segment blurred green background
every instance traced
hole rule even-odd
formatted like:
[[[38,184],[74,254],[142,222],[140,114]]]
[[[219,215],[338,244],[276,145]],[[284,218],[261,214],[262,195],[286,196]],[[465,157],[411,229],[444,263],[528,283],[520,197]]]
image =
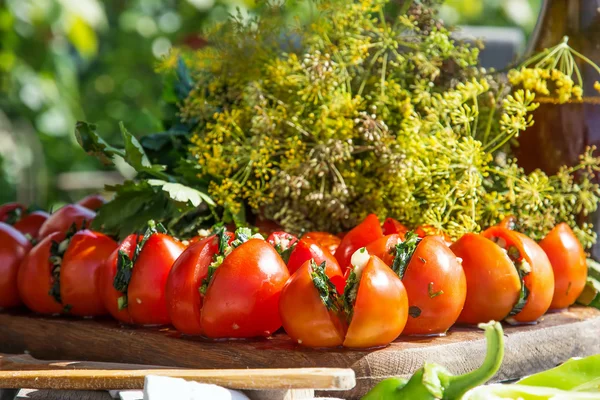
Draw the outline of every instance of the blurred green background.
[[[17,200],[46,207],[55,207],[101,189],[105,183],[118,182],[131,173],[122,166],[118,166],[118,171],[106,170],[93,158],[86,155],[78,146],[73,135],[74,122],[79,119],[96,123],[100,132],[110,141],[119,142],[118,122],[123,121],[129,130],[137,135],[159,131],[165,104],[161,102],[162,81],[154,70],[157,60],[169,51],[172,46],[202,46],[201,32],[204,25],[225,18],[238,7],[250,14],[255,4],[250,0],[0,0],[0,203]],[[498,26],[516,27],[528,36],[535,25],[541,0],[450,0],[441,6],[440,15],[450,25]]]

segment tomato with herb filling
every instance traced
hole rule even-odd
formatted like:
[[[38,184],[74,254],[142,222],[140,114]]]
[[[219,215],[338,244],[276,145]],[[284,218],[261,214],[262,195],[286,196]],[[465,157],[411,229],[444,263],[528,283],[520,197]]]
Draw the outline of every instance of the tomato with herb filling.
[[[287,266],[290,274],[294,274],[305,262],[313,259],[319,266],[322,262],[326,262],[325,272],[329,278],[334,284],[340,293],[343,293],[345,282],[341,269],[335,257],[328,251],[321,246],[316,241],[304,237],[295,244],[287,262]]]
[[[15,228],[24,234],[29,236],[31,239],[35,240],[39,239],[39,232],[41,227],[51,215],[46,212],[42,211],[34,211],[29,213],[24,216],[14,224]]]
[[[138,256],[133,262],[133,268],[130,281],[127,288],[128,310],[132,319],[136,324],[145,325],[164,325],[170,323],[165,294],[165,288],[169,273],[175,261],[185,249],[185,245],[165,233],[152,233],[142,246]]]
[[[358,225],[347,233],[341,241],[335,253],[335,257],[343,271],[346,271],[350,266],[350,260],[355,251],[382,237],[383,235],[380,223],[376,215],[374,214],[370,214]]]
[[[88,227],[96,215],[94,211],[77,204],[69,204],[64,206],[52,214],[50,216],[39,229],[39,237],[43,238],[54,232],[61,232],[66,233],[74,224],[78,230]]]
[[[100,291],[100,298],[108,312],[116,319],[121,322],[128,324],[133,324],[133,321],[126,306],[126,285],[123,290],[118,290],[114,287],[115,277],[119,268],[119,264],[122,264],[121,257],[126,260],[132,260],[135,252],[136,246],[141,239],[141,235],[133,234],[126,237],[111,254],[105,262],[100,268],[97,275],[97,285]]]
[[[344,342],[347,326],[338,291],[325,272],[326,267],[325,262],[318,264],[313,260],[307,260],[297,270],[282,289],[279,307],[283,327],[291,339],[304,346],[320,348],[341,346]]]
[[[536,321],[549,309],[554,292],[554,277],[551,264],[543,249],[534,241],[522,233],[516,232],[503,227],[494,226],[483,232],[483,236],[494,241],[501,247],[506,249],[508,255],[515,264],[524,284],[522,306],[518,312],[508,320],[523,323]]]
[[[384,235],[397,234],[401,234],[402,236],[410,230],[407,227],[395,219],[393,218],[386,218],[382,227],[383,233]]]
[[[14,202],[12,203],[7,203],[1,206],[0,207],[0,222],[3,222],[12,225],[21,218],[22,214],[26,212],[26,207],[19,203]]]
[[[277,231],[270,234],[267,239],[267,242],[272,245],[286,263],[287,262],[294,247],[298,240],[296,236],[283,231]]]
[[[82,230],[73,235],[63,256],[60,268],[60,297],[63,305],[70,314],[80,316],[97,316],[106,314],[107,310],[100,296],[100,288],[98,284],[98,277],[100,270],[110,255],[117,247],[117,243],[109,237],[101,233],[88,230]]]
[[[406,289],[399,277],[381,260],[375,256],[370,256],[364,248],[359,250],[352,258],[352,269],[344,293],[344,307],[350,321],[343,346],[353,348],[364,348],[382,346],[386,345],[397,338],[405,328],[407,323],[409,302]]]
[[[393,262],[395,255],[395,249],[397,245],[403,241],[404,235],[402,234],[390,234],[383,237],[372,242],[366,246],[367,252],[372,255],[376,256],[386,263],[386,265],[391,266]]]
[[[19,268],[22,261],[31,249],[31,245],[29,241],[23,234],[13,227],[3,222],[0,222],[0,309],[15,307],[20,305],[21,301],[18,290],[17,279]]]
[[[505,250],[492,241],[478,234],[467,233],[449,247],[460,260],[466,277],[467,288],[465,304],[457,322],[469,324],[475,324],[488,322],[492,320],[500,321],[506,318],[518,302],[521,289],[521,281],[517,269]]]
[[[312,231],[306,233],[301,237],[304,239],[311,239],[315,241],[324,248],[328,250],[333,256],[342,240],[342,238],[327,232]]]
[[[186,248],[184,244],[167,234],[163,226],[150,221],[144,235],[130,235],[125,240],[109,258],[100,275],[104,304],[114,317],[123,322],[131,322],[142,325],[164,325],[170,323],[165,291],[168,276],[175,261]]]
[[[98,194],[94,194],[87,196],[77,202],[77,204],[87,208],[93,211],[96,211],[102,207],[106,202],[106,201],[102,195]]]
[[[20,297],[24,304],[32,311],[42,314],[57,314],[63,312],[63,306],[60,301],[59,297],[58,286],[59,273],[60,271],[57,257],[64,253],[67,243],[66,238],[66,234],[62,232],[55,232],[48,235],[35,246],[31,250],[23,260],[18,272],[17,284]]]
[[[282,288],[289,278],[289,273],[285,264],[275,249],[263,239],[252,237],[251,232],[240,229],[236,230],[236,238],[232,243],[230,252],[225,255],[220,265],[215,265],[212,275],[201,289],[205,293],[201,314],[201,326],[207,336],[215,338],[241,338],[269,336],[282,326],[279,311],[279,300]]]
[[[204,334],[201,322],[201,311],[203,304],[203,297],[199,291],[209,272],[209,268],[221,250],[220,246],[227,246],[233,238],[233,234],[225,231],[224,227],[219,233],[200,240],[190,245],[176,260],[169,274],[166,287],[166,298],[169,315],[173,326],[179,331],[185,334],[196,335]]]
[[[408,294],[409,310],[409,317],[403,334],[410,335],[433,335],[444,334],[456,321],[463,308],[467,291],[465,273],[457,258],[448,247],[443,238],[439,236],[427,236],[421,239],[411,232],[406,234],[406,240],[396,246],[396,254],[392,268],[402,280]]]
[[[549,258],[553,271],[555,285],[554,292],[550,306],[551,309],[560,309],[565,308],[573,304],[582,292],[586,284],[587,276],[587,265],[585,252],[581,244],[569,226],[565,223],[560,223],[553,228],[539,244]]]

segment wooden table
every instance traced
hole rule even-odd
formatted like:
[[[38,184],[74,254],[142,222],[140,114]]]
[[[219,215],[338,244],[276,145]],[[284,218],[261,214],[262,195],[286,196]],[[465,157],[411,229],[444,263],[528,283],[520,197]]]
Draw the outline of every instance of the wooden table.
[[[347,398],[357,398],[382,379],[393,376],[410,374],[426,361],[441,363],[456,375],[478,367],[484,358],[485,346],[483,331],[471,328],[453,328],[446,337],[424,338],[401,338],[385,348],[359,351],[339,348],[326,350],[307,349],[296,344],[281,332],[268,339],[241,341],[211,341],[199,338],[183,337],[172,329],[124,327],[111,320],[82,320],[34,316],[21,313],[0,313],[0,353],[21,353],[25,351],[40,359],[82,360],[197,368],[280,368],[325,367],[352,368],[356,374],[356,387],[348,392],[326,394]],[[546,315],[539,324],[505,328],[505,360],[495,380],[514,379],[552,367],[574,356],[583,356],[600,353],[600,311],[590,308],[574,307],[568,310]]]

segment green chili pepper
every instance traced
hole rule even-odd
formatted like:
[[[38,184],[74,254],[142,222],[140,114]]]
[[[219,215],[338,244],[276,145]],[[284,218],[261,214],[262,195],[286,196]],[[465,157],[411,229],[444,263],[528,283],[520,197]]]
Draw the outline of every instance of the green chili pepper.
[[[600,400],[600,394],[589,392],[581,392],[567,391],[554,388],[546,387],[529,386],[517,384],[493,384],[478,387],[470,390],[461,400],[552,400]]]
[[[517,384],[509,385],[498,385],[498,384],[483,386],[470,390],[463,398],[463,400],[486,400],[509,399],[532,400],[569,400],[600,399],[600,355],[596,355],[585,358],[572,359],[557,367],[522,379]]]
[[[459,399],[470,389],[486,382],[499,370],[504,354],[503,332],[500,322],[491,322],[486,324],[479,324],[480,328],[484,329],[487,343],[487,354],[482,366],[476,370],[463,375],[453,376],[442,366],[432,363],[425,363],[423,367],[416,371],[410,379],[394,378],[384,380],[374,387],[362,400],[401,400],[408,399],[430,400],[441,399],[448,400]]]
[[[540,386],[566,390],[594,392],[600,392],[600,354],[583,358],[573,358],[558,366],[552,369],[521,379],[517,384],[532,386]]]

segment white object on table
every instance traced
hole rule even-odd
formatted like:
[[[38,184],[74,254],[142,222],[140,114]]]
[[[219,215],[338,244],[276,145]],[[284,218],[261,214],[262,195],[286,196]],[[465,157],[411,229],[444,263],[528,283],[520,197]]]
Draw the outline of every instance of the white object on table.
[[[183,400],[201,400],[205,399],[218,400],[249,400],[249,398],[241,392],[224,388],[220,386],[187,381],[183,379],[149,375],[145,377],[143,396],[143,400],[170,400],[174,399]]]

